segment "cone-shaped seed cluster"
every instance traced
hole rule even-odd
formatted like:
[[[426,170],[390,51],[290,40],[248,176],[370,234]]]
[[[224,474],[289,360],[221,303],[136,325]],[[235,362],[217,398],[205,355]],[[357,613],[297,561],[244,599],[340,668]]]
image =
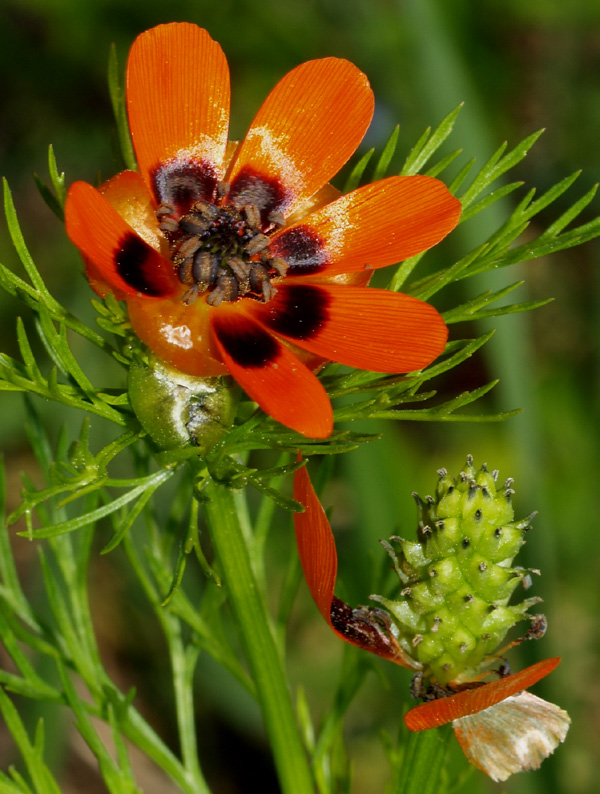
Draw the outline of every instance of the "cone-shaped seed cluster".
[[[497,488],[497,472],[489,473],[485,465],[477,472],[469,455],[465,469],[456,480],[448,476],[445,469],[440,470],[435,499],[429,496],[424,501],[414,493],[418,508],[418,542],[391,537],[391,543],[382,542],[391,556],[403,586],[399,600],[394,601],[375,596],[390,612],[397,627],[399,644],[424,666],[424,675],[444,684],[468,679],[475,674],[484,657],[496,650],[509,629],[519,621],[528,618],[527,609],[541,599],[533,598],[508,606],[509,597],[528,572],[512,567],[512,561],[524,542],[524,534],[530,527],[531,516],[521,521],[514,521],[511,480]]]

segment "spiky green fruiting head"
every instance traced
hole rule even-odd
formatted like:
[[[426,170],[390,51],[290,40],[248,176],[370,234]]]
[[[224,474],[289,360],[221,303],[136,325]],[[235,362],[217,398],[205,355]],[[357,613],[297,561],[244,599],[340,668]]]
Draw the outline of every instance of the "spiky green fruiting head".
[[[510,628],[520,621],[531,617],[526,611],[541,599],[531,598],[513,606],[508,603],[513,591],[526,577],[527,571],[512,567],[512,562],[522,545],[533,515],[521,521],[514,521],[512,480],[507,480],[501,488],[497,484],[498,472],[489,472],[484,464],[477,472],[469,455],[465,468],[456,479],[449,477],[445,469],[440,469],[435,497],[427,496],[424,500],[414,493],[418,512],[417,542],[395,537],[382,543],[392,558],[403,588],[397,601],[373,595],[390,612],[398,632],[398,639],[403,648],[423,665],[424,676],[443,684],[467,680],[473,677],[484,660],[496,650]]]

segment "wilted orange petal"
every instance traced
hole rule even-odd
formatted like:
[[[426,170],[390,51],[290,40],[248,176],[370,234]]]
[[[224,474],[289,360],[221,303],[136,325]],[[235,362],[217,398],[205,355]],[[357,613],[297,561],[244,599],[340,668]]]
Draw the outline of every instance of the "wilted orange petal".
[[[311,484],[307,471],[304,467],[294,474],[294,498],[306,507],[305,513],[294,514],[296,541],[305,578],[313,599],[322,615],[337,636],[349,644],[372,653],[409,669],[420,669],[421,665],[413,660],[400,646],[385,623],[385,615],[381,611],[362,608],[355,610],[334,595],[337,566],[337,556],[334,539],[329,523]]]
[[[469,762],[487,774],[496,782],[503,781],[514,773],[539,768],[543,760],[551,754],[566,737],[571,719],[563,709],[525,691],[508,698],[483,711],[454,720],[453,729],[456,737]]]
[[[429,304],[409,296],[384,290],[331,284],[311,284],[300,278],[287,280],[278,287],[278,293],[266,304],[256,304],[251,307],[252,315],[273,332],[316,355],[357,368],[390,373],[410,372],[424,367],[443,352],[447,338],[447,329],[439,313]]]
[[[171,166],[181,172],[182,191],[190,187],[199,190],[195,197],[210,198],[217,180],[222,179],[228,132],[230,96],[229,75],[226,59],[220,45],[212,39],[205,30],[189,23],[172,23],[155,27],[139,36],[132,45],[127,66],[127,105],[132,138],[141,173],[158,202],[169,200],[168,190],[161,185]]]
[[[318,379],[291,351],[249,318],[234,308],[222,306],[211,312],[210,319],[219,352],[229,371],[244,390],[266,413],[282,424],[304,435],[315,438],[325,438],[331,434],[333,427],[333,413],[327,393]]]
[[[259,110],[237,155],[229,179],[231,186],[231,198],[242,203],[258,203],[261,209],[289,214],[293,208],[308,199],[329,181],[353,154],[368,128],[373,113],[374,99],[366,76],[347,60],[326,58],[304,63],[292,70],[276,85]]]
[[[294,521],[297,546],[306,582],[314,601],[325,620],[331,625],[331,609],[337,572],[337,556],[334,538],[325,513],[316,495],[305,466],[294,474],[294,499],[305,506],[305,512],[294,514]]]
[[[407,727],[413,731],[419,731],[440,726],[465,716],[482,711],[531,686],[554,670],[560,662],[560,658],[551,658],[539,662],[517,673],[477,687],[459,692],[452,696],[424,703],[410,710],[404,717]]]
[[[163,297],[173,294],[177,288],[172,266],[159,252],[139,237],[129,224],[124,220],[97,189],[84,182],[75,182],[68,192],[65,208],[65,222],[68,236],[77,247],[92,263],[104,282],[113,288],[127,295],[143,295],[147,298]]]
[[[287,258],[291,266],[290,274],[321,272],[326,275],[373,269],[393,264],[426,250],[439,242],[458,224],[462,205],[439,180],[424,176],[396,176],[367,185],[343,196],[275,235],[271,245],[274,252]],[[318,245],[310,245],[311,240],[319,241]]]

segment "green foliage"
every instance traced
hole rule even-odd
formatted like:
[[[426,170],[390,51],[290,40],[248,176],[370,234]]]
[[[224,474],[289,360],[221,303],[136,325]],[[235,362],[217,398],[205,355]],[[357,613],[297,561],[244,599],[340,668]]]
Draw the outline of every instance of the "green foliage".
[[[197,762],[194,720],[190,708],[194,672],[200,651],[210,655],[252,696],[263,698],[258,681],[249,675],[231,641],[221,607],[227,598],[240,610],[230,576],[244,569],[209,563],[199,537],[199,510],[209,495],[224,486],[239,514],[258,595],[256,616],[268,598],[263,552],[276,507],[291,514],[303,508],[282,489],[282,482],[301,465],[296,456],[331,456],[352,450],[378,437],[378,432],[347,430],[339,424],[368,420],[475,422],[504,420],[516,411],[492,413],[471,408],[495,386],[496,380],[451,396],[438,396],[432,382],[470,359],[493,335],[451,341],[440,359],[423,371],[395,377],[329,365],[320,378],[335,403],[336,431],[326,440],[312,440],[289,431],[243,400],[234,427],[201,459],[197,447],[159,451],[137,421],[123,386],[93,382],[75,355],[74,338],[128,370],[132,361],[147,361],[147,353],[133,335],[122,305],[112,297],[94,303],[100,333],[84,324],[55,300],[30,256],[18,222],[10,191],[5,183],[4,200],[9,233],[26,276],[22,277],[0,264],[0,284],[34,314],[33,335],[28,322],[17,318],[16,339],[20,360],[0,353],[0,388],[27,396],[28,436],[46,482],[41,488],[25,477],[20,503],[6,519],[9,526],[24,518],[23,537],[47,540],[39,562],[52,621],[44,623],[23,593],[5,531],[0,534],[0,636],[18,672],[0,671],[0,709],[17,742],[34,789],[16,770],[0,779],[6,792],[57,791],[56,783],[44,762],[43,726],[31,741],[5,691],[71,708],[77,728],[97,759],[103,777],[110,792],[137,792],[125,742],[134,743],[185,792],[209,791]],[[173,669],[174,705],[181,744],[181,761],[167,748],[133,707],[134,693],[120,693],[102,666],[87,600],[87,572],[94,534],[107,528],[101,552],[122,550],[164,636]],[[447,268],[413,278],[423,254],[399,264],[389,286],[426,299],[467,278],[578,244],[600,234],[600,219],[569,228],[594,197],[595,189],[588,191],[535,238],[521,244],[518,239],[532,219],[558,199],[578,177],[574,173],[535,199],[533,190],[525,194],[510,217],[483,242]],[[298,696],[299,719],[319,794],[347,790],[351,773],[341,737],[343,719],[370,666],[348,652],[328,715],[321,726],[314,726],[306,700]],[[520,182],[495,184],[522,159],[538,137],[536,133],[509,151],[503,145],[476,174],[471,161],[459,168],[450,185],[462,202],[464,223],[522,187]],[[459,149],[434,159],[451,133],[460,109],[456,109],[433,131],[425,131],[401,167],[401,174],[445,175],[461,154]],[[498,305],[521,281],[474,296],[444,311],[444,320],[450,324],[529,310],[546,304],[547,300]],[[80,432],[72,442],[66,428],[59,432],[54,451],[29,396],[36,396],[84,413]],[[360,185],[374,162],[371,178],[383,178],[391,169],[399,138],[397,128],[377,158],[373,149],[362,158],[348,176],[347,191]],[[284,575],[275,625],[265,614],[270,634],[277,636],[289,615],[299,580],[299,567],[294,558]],[[62,218],[66,182],[49,150],[50,189],[37,179],[39,190],[52,211]],[[131,168],[130,140],[125,136],[123,94],[115,58],[110,59],[111,96],[119,126],[123,157]],[[185,593],[184,573],[192,556],[205,577],[201,601]],[[119,434],[96,451],[90,437],[89,418],[106,420]],[[56,681],[50,684],[39,676],[24,647],[55,665]],[[102,718],[110,728],[115,753],[107,752],[90,717]],[[260,500],[254,527],[245,500],[245,486],[251,486]],[[156,508],[165,498],[170,506],[166,522]],[[136,527],[144,528],[144,545],[136,537]],[[126,465],[132,476],[113,476]],[[86,698],[81,698],[76,682],[86,688]],[[281,704],[283,688],[273,701]],[[248,459],[256,451],[265,457]]]

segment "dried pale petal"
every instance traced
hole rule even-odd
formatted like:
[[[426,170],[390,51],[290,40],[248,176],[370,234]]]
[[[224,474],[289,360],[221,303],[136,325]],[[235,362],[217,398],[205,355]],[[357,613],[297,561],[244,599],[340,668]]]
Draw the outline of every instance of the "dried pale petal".
[[[453,727],[457,740],[470,763],[485,772],[496,782],[503,781],[514,773],[539,768],[543,760],[548,757],[565,738],[570,724],[570,718],[564,710],[528,692],[522,692],[475,714],[471,714],[454,720]]]

